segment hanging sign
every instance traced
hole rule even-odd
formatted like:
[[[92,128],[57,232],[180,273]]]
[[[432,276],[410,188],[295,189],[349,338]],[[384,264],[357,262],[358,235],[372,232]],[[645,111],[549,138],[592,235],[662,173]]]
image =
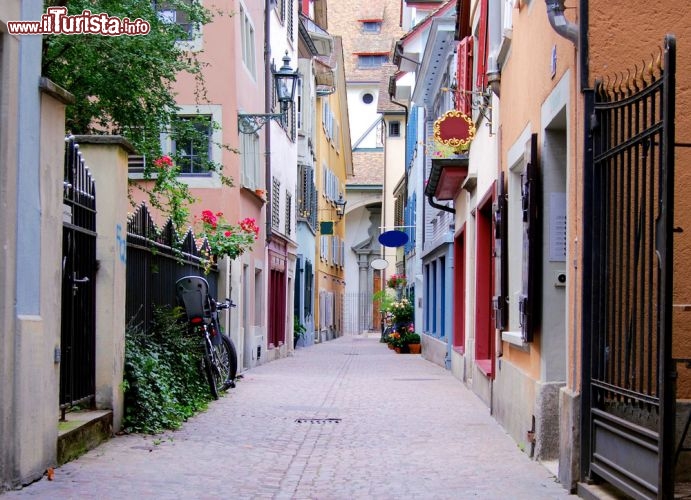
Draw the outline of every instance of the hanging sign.
[[[405,245],[408,241],[408,236],[405,232],[397,230],[392,230],[381,233],[377,240],[384,246],[389,247],[399,247]]]
[[[433,126],[435,142],[442,145],[451,147],[458,152],[467,150],[475,135],[476,129],[472,119],[458,110],[450,110],[435,121]]]
[[[380,259],[374,259],[371,263],[370,265],[373,269],[378,270],[382,270],[388,267],[388,261],[385,259],[378,258]]]

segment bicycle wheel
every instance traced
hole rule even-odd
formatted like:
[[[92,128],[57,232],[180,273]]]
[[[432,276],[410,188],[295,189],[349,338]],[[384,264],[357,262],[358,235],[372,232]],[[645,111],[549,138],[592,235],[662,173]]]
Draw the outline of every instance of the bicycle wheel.
[[[203,365],[205,374],[209,385],[211,394],[214,400],[219,400],[219,395],[216,382],[216,374],[218,370],[214,368],[214,363],[213,359],[214,353],[210,348],[209,344],[206,340],[204,344]]]
[[[235,386],[235,380],[237,376],[237,368],[238,364],[237,355],[237,351],[233,341],[229,336],[223,335],[222,339],[225,345],[229,355],[229,369],[228,378],[226,382],[227,387],[234,388]]]
[[[213,346],[213,359],[215,366],[216,384],[221,391],[225,390],[229,387],[234,386],[233,380],[235,375],[235,369],[236,362],[233,361],[234,347],[231,340],[225,335],[221,333],[221,343],[217,346]]]

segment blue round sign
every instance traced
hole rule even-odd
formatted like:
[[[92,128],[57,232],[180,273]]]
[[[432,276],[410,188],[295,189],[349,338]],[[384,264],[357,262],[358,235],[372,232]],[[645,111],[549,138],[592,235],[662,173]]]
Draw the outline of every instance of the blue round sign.
[[[398,230],[392,230],[381,233],[377,240],[384,246],[389,247],[398,247],[403,245],[407,243],[409,238],[405,232]]]

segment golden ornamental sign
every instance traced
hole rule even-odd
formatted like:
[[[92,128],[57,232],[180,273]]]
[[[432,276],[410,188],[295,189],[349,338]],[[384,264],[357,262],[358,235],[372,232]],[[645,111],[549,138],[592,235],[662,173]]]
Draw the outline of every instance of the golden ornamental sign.
[[[458,110],[450,110],[435,121],[433,128],[435,142],[442,145],[451,147],[457,152],[459,152],[467,150],[475,135],[476,129],[471,118]]]

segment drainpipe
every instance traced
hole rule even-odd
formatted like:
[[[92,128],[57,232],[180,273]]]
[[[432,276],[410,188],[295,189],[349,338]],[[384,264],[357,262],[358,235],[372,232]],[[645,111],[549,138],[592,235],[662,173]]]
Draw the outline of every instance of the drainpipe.
[[[429,193],[428,197],[428,201],[429,205],[435,208],[454,214],[456,213],[455,209],[438,203],[433,199],[434,195]]]
[[[547,13],[550,24],[556,33],[569,40],[575,45],[578,43],[578,36],[579,30],[577,24],[568,22],[564,15],[565,6],[564,5],[564,0],[545,0],[547,9]]]
[[[272,0],[265,0],[264,36],[265,86],[265,113],[272,113],[272,71],[270,58],[271,54],[270,47],[270,19],[272,8]],[[272,212],[271,208],[272,204],[272,179],[271,156],[271,123],[267,122],[265,128],[265,184],[266,206],[266,241],[269,242],[272,237]]]

